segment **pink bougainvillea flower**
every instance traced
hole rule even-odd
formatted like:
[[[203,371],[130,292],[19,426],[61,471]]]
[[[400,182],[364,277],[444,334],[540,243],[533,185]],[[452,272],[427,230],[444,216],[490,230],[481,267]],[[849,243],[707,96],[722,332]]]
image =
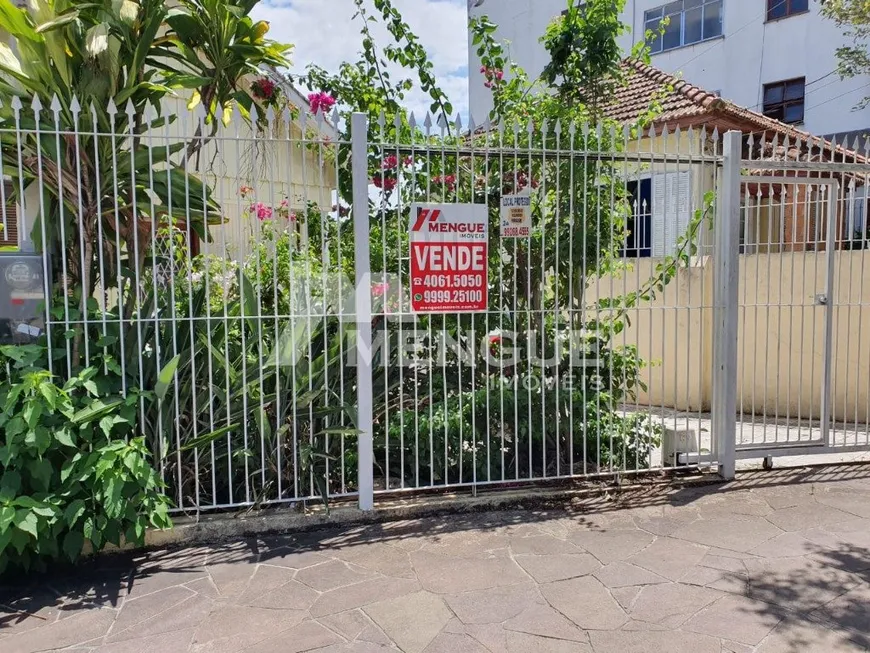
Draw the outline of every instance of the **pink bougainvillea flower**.
[[[259,220],[262,221],[267,220],[272,218],[273,211],[271,207],[261,202],[256,203],[251,205],[250,209],[249,209],[252,214],[256,215]]]
[[[288,215],[287,218],[289,221],[294,222],[297,220],[297,215],[296,213],[291,211]]]
[[[248,194],[252,193],[254,189],[251,187],[246,185],[242,185],[239,190],[241,197],[245,198]]]
[[[280,203],[280,208],[287,208],[288,205],[288,201],[285,197]]]
[[[389,284],[385,282],[381,283],[377,283],[372,286],[372,292],[373,296],[378,297],[385,295],[389,289]]]
[[[447,190],[452,191],[456,188],[456,179],[455,175],[451,175],[441,176],[436,176],[431,179],[434,184],[439,184],[447,188]]]
[[[394,155],[387,155],[383,160],[382,167],[384,170],[388,170],[395,169],[398,165],[398,158]]]
[[[311,113],[316,114],[321,111],[325,114],[327,112],[335,105],[336,101],[328,92],[321,92],[317,93],[308,94],[309,106]]]
[[[251,88],[252,88],[253,95],[259,99],[267,101],[273,99],[277,88],[275,82],[265,77],[254,81]]]
[[[408,155],[403,159],[403,163],[405,166],[409,166],[414,165],[414,160],[413,156]]]
[[[480,73],[485,73],[487,72],[487,68],[485,66],[481,66],[480,71]]]
[[[492,82],[488,81],[484,83],[484,86],[489,89],[491,89],[493,85]]]
[[[397,184],[397,180],[393,177],[384,177],[377,175],[373,177],[372,183],[378,188],[387,191],[391,191],[395,188]]]

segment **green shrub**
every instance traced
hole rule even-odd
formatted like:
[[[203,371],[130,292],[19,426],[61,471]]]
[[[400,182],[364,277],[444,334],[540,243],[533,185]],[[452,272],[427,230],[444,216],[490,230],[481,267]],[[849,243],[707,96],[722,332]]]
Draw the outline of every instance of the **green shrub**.
[[[0,363],[8,369],[0,384],[0,430],[4,435],[0,449],[0,573],[10,566],[25,569],[44,568],[47,561],[65,558],[75,562],[82,554],[87,541],[95,552],[109,543],[119,546],[123,540],[142,545],[146,527],[166,528],[171,525],[168,515],[169,500],[161,493],[162,481],[149,462],[150,455],[143,438],[134,436],[140,393],[130,391],[126,397],[107,395],[100,388],[108,381],[106,370],[91,366],[70,378],[61,388],[54,384],[52,374],[38,365],[46,354],[40,346],[0,347]]]

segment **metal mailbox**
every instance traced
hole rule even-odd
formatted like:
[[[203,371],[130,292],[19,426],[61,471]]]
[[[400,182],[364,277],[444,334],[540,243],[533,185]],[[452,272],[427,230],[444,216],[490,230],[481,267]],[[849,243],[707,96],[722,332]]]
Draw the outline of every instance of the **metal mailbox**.
[[[45,322],[44,308],[45,302],[43,257],[39,254],[12,252],[0,252],[0,344],[22,344],[31,342],[43,333]]]

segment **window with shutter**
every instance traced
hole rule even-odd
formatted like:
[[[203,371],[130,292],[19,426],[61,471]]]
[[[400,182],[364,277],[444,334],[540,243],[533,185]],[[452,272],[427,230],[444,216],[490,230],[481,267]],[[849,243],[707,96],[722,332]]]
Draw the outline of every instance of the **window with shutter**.
[[[691,177],[689,171],[653,175],[652,184],[652,256],[661,257],[672,255],[676,252],[678,239],[684,235],[690,221],[691,211]]]
[[[13,191],[11,183],[7,181],[3,183],[0,189],[0,228],[0,247],[4,248],[15,247],[17,248],[19,244],[18,235],[18,227],[17,204],[11,199]]]

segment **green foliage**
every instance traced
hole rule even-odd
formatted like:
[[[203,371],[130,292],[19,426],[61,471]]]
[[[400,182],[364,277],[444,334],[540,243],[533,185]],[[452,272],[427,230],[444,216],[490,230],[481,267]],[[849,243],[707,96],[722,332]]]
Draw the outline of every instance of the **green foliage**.
[[[162,492],[162,482],[148,461],[151,456],[143,437],[136,437],[136,404],[147,393],[129,392],[125,398],[109,392],[111,381],[97,367],[88,367],[59,387],[49,372],[40,366],[47,353],[39,346],[7,347],[0,348],[0,362],[9,370],[0,381],[0,428],[5,436],[0,451],[0,573],[8,566],[26,569],[43,568],[47,561],[64,558],[74,562],[82,555],[86,541],[95,552],[110,543],[120,547],[122,540],[142,545],[146,528],[169,528],[168,501]]]
[[[620,63],[623,55],[617,41],[619,36],[629,31],[629,27],[620,21],[620,15],[625,5],[625,0],[595,0],[579,5],[573,0],[569,0],[566,12],[550,24],[541,40],[550,58],[541,75],[548,86],[557,90],[561,101],[571,103],[581,103],[591,108],[593,115],[597,115],[602,102],[608,100],[621,82]]]
[[[499,345],[492,345],[492,365],[462,365],[452,358],[446,367],[405,375],[404,397],[418,397],[414,404],[390,414],[385,449],[376,450],[377,463],[393,472],[405,470],[402,481],[411,486],[418,482],[439,484],[562,475],[646,468],[652,449],[660,445],[661,430],[643,413],[627,414],[621,408],[635,399],[637,390],[646,389],[639,375],[645,366],[634,347],[611,347],[608,338],[590,334],[586,341],[567,344],[546,368],[523,359],[506,363]],[[524,333],[519,338],[540,338],[538,334]],[[450,395],[443,397],[442,388],[450,388]],[[588,365],[571,364],[582,358]],[[514,342],[513,346],[530,343]]]
[[[822,16],[832,20],[840,27],[845,27],[845,35],[852,40],[851,45],[837,47],[836,52],[838,60],[838,72],[841,78],[849,78],[870,73],[870,4],[865,0],[827,0],[820,6],[820,12]],[[857,108],[864,108],[870,101],[870,96],[862,99]]]
[[[226,116],[233,106],[238,106],[242,114],[247,116],[255,101],[247,76],[260,74],[262,67],[281,67],[289,64],[288,56],[292,47],[266,38],[270,25],[265,21],[254,22],[250,15],[258,0],[180,0],[167,12],[166,23],[170,30],[169,37],[160,44],[155,56],[164,55],[175,64],[166,67],[166,83],[171,87],[195,88],[191,106],[202,103],[206,110],[206,122],[212,126],[212,135],[216,132],[219,112]]]
[[[66,0],[35,0],[22,10],[8,0],[0,0],[0,25],[15,47],[0,43],[0,121],[3,164],[13,175],[14,194],[36,183],[44,189],[40,213],[30,233],[38,249],[47,251],[52,265],[51,278],[59,295],[78,297],[80,310],[97,289],[120,288],[127,278],[145,274],[145,257],[156,231],[181,225],[201,239],[209,240],[208,226],[222,221],[220,208],[188,160],[208,141],[206,135],[183,142],[169,142],[152,148],[148,136],[175,119],[176,115],[162,115],[168,105],[163,101],[179,92],[193,94],[193,105],[202,100],[212,132],[217,128],[216,112],[238,104],[244,114],[252,103],[247,77],[261,65],[285,65],[288,47],[265,38],[268,25],[251,20],[252,0],[182,0],[170,6],[162,0],[103,0],[75,4]],[[32,97],[38,99],[43,109],[35,115],[29,109]],[[12,100],[18,97],[28,109],[17,115]],[[77,138],[65,138],[59,134],[78,132]],[[102,265],[102,261],[120,261],[120,265]],[[81,355],[81,343],[77,343],[74,354]],[[148,194],[142,180],[148,180]]]

